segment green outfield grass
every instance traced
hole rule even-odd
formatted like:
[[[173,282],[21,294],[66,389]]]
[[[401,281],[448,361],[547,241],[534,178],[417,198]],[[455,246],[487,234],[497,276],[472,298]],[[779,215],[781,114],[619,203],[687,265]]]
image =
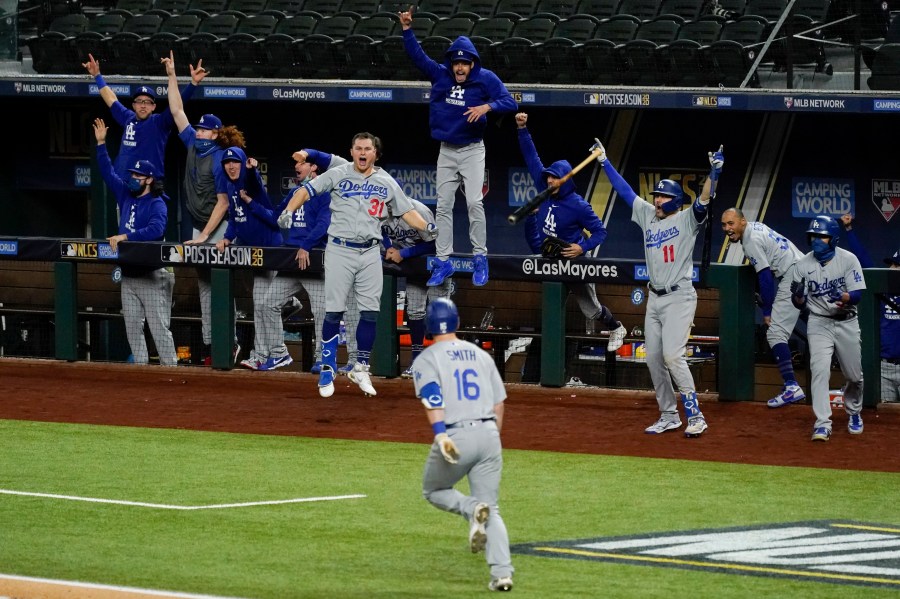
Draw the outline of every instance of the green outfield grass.
[[[467,523],[431,507],[421,498],[420,479],[427,449],[425,445],[351,441],[117,427],[0,421],[0,489],[177,505],[203,505],[359,494],[367,498],[212,510],[180,511],[0,494],[0,573],[243,597],[460,597],[487,593],[488,571],[483,556],[467,553]],[[550,542],[559,540],[827,519],[855,520],[900,527],[900,512],[896,510],[900,474],[774,467],[507,450],[500,503],[513,543]],[[535,597],[814,597],[821,598],[896,597],[899,590],[522,555],[514,555],[516,596]]]

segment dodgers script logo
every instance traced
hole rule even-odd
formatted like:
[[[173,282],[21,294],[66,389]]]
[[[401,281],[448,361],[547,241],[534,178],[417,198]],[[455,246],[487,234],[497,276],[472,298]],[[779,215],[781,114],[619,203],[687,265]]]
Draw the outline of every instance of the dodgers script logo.
[[[368,198],[374,196],[382,199],[386,199],[388,194],[388,188],[384,186],[376,185],[369,182],[361,183],[355,183],[348,179],[342,179],[337,186],[341,195],[345,197],[359,197]]]
[[[647,229],[645,239],[647,249],[648,248],[658,248],[666,242],[679,236],[680,232],[676,226],[672,226],[670,229],[661,229],[655,232],[651,229]]]

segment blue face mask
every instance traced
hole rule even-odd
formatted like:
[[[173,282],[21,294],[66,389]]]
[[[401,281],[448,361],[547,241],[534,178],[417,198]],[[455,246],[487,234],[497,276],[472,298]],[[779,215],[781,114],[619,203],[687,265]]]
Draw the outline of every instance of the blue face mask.
[[[199,139],[195,139],[195,148],[199,154],[205,154],[216,145],[215,141],[210,139],[201,139],[197,138]]]
[[[813,253],[816,259],[820,262],[824,262],[830,260],[835,254],[834,249],[830,247],[830,241],[820,237],[813,237],[811,245],[812,245]]]
[[[136,196],[142,191],[144,186],[143,182],[139,180],[132,177],[126,182],[126,186],[129,191],[132,195]]]

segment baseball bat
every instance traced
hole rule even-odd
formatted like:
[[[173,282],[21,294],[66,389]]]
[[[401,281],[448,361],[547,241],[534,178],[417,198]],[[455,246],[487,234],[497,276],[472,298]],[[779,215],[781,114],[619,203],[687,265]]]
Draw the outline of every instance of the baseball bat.
[[[602,149],[599,147],[591,151],[591,154],[564,176],[558,180],[557,184],[546,189],[538,194],[524,205],[516,209],[513,213],[508,216],[508,221],[510,225],[515,225],[536,208],[556,189],[566,182],[573,176],[598,157],[602,153]]]

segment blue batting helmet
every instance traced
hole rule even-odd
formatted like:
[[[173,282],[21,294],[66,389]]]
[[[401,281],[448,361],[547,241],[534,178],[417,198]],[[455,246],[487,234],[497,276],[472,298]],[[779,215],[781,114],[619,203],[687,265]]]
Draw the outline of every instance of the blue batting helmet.
[[[653,196],[661,195],[673,198],[661,205],[662,210],[667,213],[674,212],[680,209],[683,203],[684,195],[682,188],[676,181],[669,179],[662,179],[656,185],[652,193]]]
[[[426,313],[425,321],[427,333],[434,335],[452,333],[458,329],[459,323],[459,317],[457,308],[451,300],[444,298],[438,298],[429,303]]]
[[[810,237],[817,236],[821,237],[826,236],[830,237],[829,247],[833,249],[835,247],[840,236],[840,227],[837,221],[832,217],[825,215],[819,215],[811,220],[806,232],[808,243],[811,243]]]

